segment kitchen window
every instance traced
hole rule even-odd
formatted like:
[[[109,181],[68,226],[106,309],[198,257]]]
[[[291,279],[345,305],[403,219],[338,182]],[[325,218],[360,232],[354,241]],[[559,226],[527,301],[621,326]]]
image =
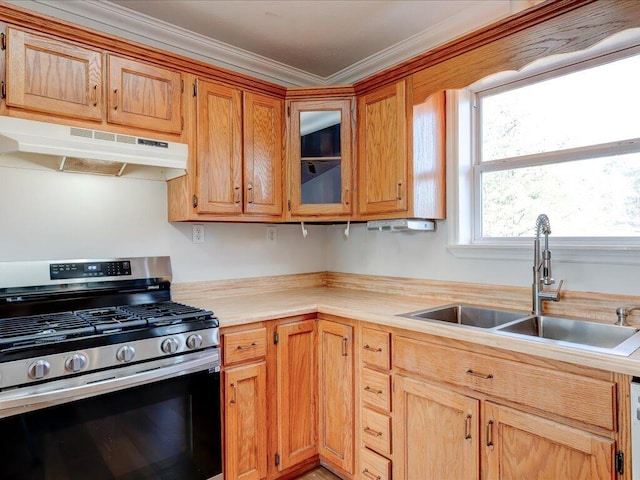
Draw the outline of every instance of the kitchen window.
[[[623,246],[627,249],[640,247],[640,91],[636,83],[640,75],[640,46],[617,47],[615,51],[591,53],[590,57],[584,52],[539,62],[516,74],[506,72],[481,81],[465,90],[450,92],[448,100],[457,107],[452,120],[448,119],[448,133],[454,132],[454,141],[449,143],[448,154],[457,160],[448,184],[453,187],[459,221],[450,229],[459,246],[506,246],[529,245],[538,215],[545,212],[551,220],[554,243],[576,246]]]

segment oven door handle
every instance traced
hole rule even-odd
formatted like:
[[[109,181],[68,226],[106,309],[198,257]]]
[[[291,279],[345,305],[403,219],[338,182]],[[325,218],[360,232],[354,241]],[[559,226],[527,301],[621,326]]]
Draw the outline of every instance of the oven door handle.
[[[220,363],[219,349],[215,348],[211,350],[173,357],[160,359],[155,361],[89,374],[83,376],[53,381],[48,383],[19,388],[0,393],[0,418],[8,417],[14,415],[51,406],[150,383],[166,379],[190,374],[205,370],[214,371],[219,371]]]

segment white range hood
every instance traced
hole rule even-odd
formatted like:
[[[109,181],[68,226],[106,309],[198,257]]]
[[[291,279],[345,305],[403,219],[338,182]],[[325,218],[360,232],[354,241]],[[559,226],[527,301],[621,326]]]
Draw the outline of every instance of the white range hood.
[[[166,180],[186,174],[188,151],[187,144],[154,139],[150,137],[142,137],[47,123],[4,116],[0,116],[0,153],[16,153],[39,154],[55,157],[58,170],[85,173],[94,173],[119,176],[125,173],[129,165],[160,168]]]

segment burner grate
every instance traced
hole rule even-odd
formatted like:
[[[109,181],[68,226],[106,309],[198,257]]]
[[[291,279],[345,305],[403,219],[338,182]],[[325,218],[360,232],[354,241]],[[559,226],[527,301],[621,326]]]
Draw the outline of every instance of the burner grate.
[[[79,318],[72,312],[61,312],[63,313],[46,314],[31,316],[0,319],[0,345],[21,343],[23,342],[40,343],[57,338],[63,339],[75,336],[90,335],[94,333],[95,329],[83,319]]]
[[[213,316],[212,312],[170,301],[150,304],[133,305],[129,305],[124,308],[130,312],[142,318],[146,319],[149,325],[156,326],[180,323],[184,322],[204,319]]]
[[[147,321],[121,307],[107,307],[107,308],[84,310],[75,312],[77,316],[91,324],[95,329],[97,333],[110,333],[145,326],[147,325]]]

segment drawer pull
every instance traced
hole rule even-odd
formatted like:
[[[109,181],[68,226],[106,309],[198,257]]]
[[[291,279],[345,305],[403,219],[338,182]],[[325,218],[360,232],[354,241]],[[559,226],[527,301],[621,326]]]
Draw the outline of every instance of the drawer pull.
[[[494,446],[493,439],[493,426],[494,422],[493,420],[489,420],[486,427],[486,443],[487,447],[492,447]]]
[[[484,379],[489,379],[493,378],[493,374],[486,374],[478,372],[473,371],[472,369],[468,369],[466,372],[466,374],[476,377]]]
[[[364,475],[372,479],[377,480],[381,480],[382,477],[371,472],[366,468],[362,471],[363,475]]]
[[[382,348],[374,348],[370,346],[367,344],[365,344],[363,348],[366,350],[371,351],[375,353],[379,353],[382,352]]]
[[[468,413],[465,419],[465,423],[464,436],[465,440],[469,440],[472,438],[471,433],[471,423],[472,415]]]
[[[251,345],[247,346],[238,345],[237,348],[237,350],[246,350],[251,349],[257,347],[257,343],[255,342],[254,341]]]
[[[383,393],[383,391],[382,390],[378,390],[370,387],[369,386],[365,386],[364,389],[365,391],[379,395]]]
[[[376,431],[368,427],[364,427],[364,432],[370,435],[377,437],[379,437],[383,435],[383,433],[379,431]]]

